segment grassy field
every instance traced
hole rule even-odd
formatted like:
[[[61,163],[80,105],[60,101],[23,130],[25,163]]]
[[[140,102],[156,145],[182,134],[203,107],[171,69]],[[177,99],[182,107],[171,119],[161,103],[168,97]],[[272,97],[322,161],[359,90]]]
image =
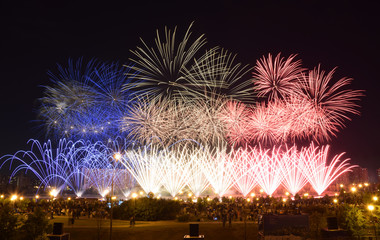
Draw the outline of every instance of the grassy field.
[[[113,222],[113,240],[136,240],[140,239],[147,240],[176,240],[183,239],[184,235],[189,234],[189,223],[181,223],[174,221],[141,222],[137,220],[135,227],[129,227],[129,221],[115,220]],[[84,218],[75,221],[74,225],[68,225],[68,217],[57,217],[50,222],[64,222],[64,232],[68,232],[71,236],[71,240],[95,240],[99,239],[109,240],[109,220],[98,221],[95,219],[90,219]],[[224,239],[235,240],[245,240],[245,227],[243,222],[233,222],[231,228],[228,227],[228,222],[224,229],[221,222],[200,222],[199,229],[200,234],[205,235],[205,239],[210,240]],[[246,239],[252,240],[257,238],[257,225],[249,221],[246,225]]]

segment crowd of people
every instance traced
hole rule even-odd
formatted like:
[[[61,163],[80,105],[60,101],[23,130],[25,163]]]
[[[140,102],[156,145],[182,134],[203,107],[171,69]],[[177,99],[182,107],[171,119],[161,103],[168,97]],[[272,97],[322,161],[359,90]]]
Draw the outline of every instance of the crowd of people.
[[[368,202],[368,198],[373,195],[372,193],[351,195],[353,194],[341,194],[338,196],[326,196],[321,198],[305,197],[298,197],[294,198],[286,197],[276,197],[262,196],[257,198],[227,197],[210,199],[208,196],[196,199],[192,198],[186,199],[168,199],[168,201],[178,201],[180,205],[180,210],[178,215],[189,215],[189,220],[200,221],[221,221],[224,227],[228,221],[230,227],[233,221],[256,221],[258,215],[269,214],[298,214],[307,213],[310,207],[322,206],[325,210],[334,211],[339,204],[346,203],[359,205]],[[35,207],[41,207],[46,213],[51,220],[56,216],[67,216],[69,220],[68,224],[74,224],[75,220],[83,217],[90,218],[100,218],[105,219],[110,217],[110,203],[106,201],[102,201],[95,199],[67,199],[59,198],[55,199],[26,199],[11,202],[16,213],[24,213],[33,212]],[[135,223],[136,217],[139,209],[135,207],[131,219],[131,225]],[[120,201],[114,201],[114,209],[119,207]],[[135,206],[140,200],[135,198]],[[5,204],[1,201],[0,204]]]

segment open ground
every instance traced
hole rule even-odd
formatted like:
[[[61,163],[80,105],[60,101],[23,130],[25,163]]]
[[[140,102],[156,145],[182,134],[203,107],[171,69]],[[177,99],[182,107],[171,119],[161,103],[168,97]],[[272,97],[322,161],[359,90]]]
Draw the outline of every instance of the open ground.
[[[130,222],[125,220],[113,220],[113,239],[122,240],[136,240],[140,239],[151,240],[176,240],[183,239],[185,235],[189,234],[189,223],[183,223],[175,221],[137,221],[135,227],[130,227]],[[244,239],[257,239],[257,224],[253,222],[246,222],[246,233],[244,222],[232,222],[231,227],[229,227],[227,222],[225,229],[220,221],[214,222],[197,222],[199,225],[199,233],[205,236],[205,239],[209,240],[226,239],[232,240],[237,239],[241,240]],[[68,217],[61,217],[57,216],[50,222],[60,222],[64,223],[64,232],[70,233],[71,240],[84,240],[109,239],[109,220],[105,219],[101,220],[84,218],[76,219],[73,225],[69,225],[69,221]]]

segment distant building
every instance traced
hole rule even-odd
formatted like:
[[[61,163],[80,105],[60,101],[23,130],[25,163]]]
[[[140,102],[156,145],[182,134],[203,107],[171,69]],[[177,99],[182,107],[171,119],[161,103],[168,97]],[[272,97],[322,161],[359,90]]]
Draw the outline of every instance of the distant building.
[[[11,177],[8,175],[0,175],[0,193],[6,193],[21,192],[27,194],[36,192],[36,190],[35,186],[39,187],[40,183],[38,180],[30,176],[25,175],[24,173],[21,173]]]
[[[357,168],[353,168],[351,173],[350,174],[350,182],[353,183],[364,183],[369,182],[368,170],[367,168],[355,167]]]
[[[352,173],[350,172],[346,172],[344,173],[338,177],[336,181],[334,182],[338,185],[340,185],[343,184],[345,186],[351,184],[351,180],[350,177]],[[339,186],[338,187],[337,185],[337,189],[340,189]]]
[[[340,185],[345,186],[347,186],[353,184],[360,184],[369,183],[368,169],[367,168],[355,167],[357,168],[353,168],[351,172],[346,172],[339,176],[335,181],[330,187],[329,190],[334,191],[339,191],[340,187]],[[377,170],[378,174],[380,180],[380,169]]]

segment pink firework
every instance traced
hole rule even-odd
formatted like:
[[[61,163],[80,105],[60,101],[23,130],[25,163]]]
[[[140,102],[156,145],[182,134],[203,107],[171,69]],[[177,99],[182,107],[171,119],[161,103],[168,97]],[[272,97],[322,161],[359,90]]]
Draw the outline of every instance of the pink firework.
[[[349,166],[348,159],[341,161],[340,159],[344,153],[337,155],[330,161],[330,165],[327,165],[327,161],[329,146],[325,146],[320,148],[314,146],[314,144],[311,144],[310,147],[302,149],[300,155],[300,159],[302,159],[300,162],[299,168],[303,171],[303,175],[307,177],[309,182],[317,193],[320,195],[341,175],[346,172],[351,171],[352,168],[357,167],[354,165]]]
[[[290,132],[290,128],[291,118],[290,114],[285,104],[282,100],[277,100],[267,103],[269,104],[262,103],[258,103],[255,108],[249,116],[248,133],[252,142],[265,143],[263,144],[280,142],[286,140]]]
[[[281,167],[283,178],[282,184],[293,196],[297,194],[307,183],[307,179],[302,170],[300,166],[303,166],[302,160],[305,160],[299,157],[300,154],[297,150],[296,146],[293,146],[282,154],[281,161],[283,163],[278,165]]]
[[[216,194],[221,197],[233,186],[234,182],[233,175],[234,163],[231,159],[231,153],[228,149],[228,145],[223,142],[218,142],[214,148],[209,146],[205,146],[203,156],[200,162],[198,163],[202,165],[202,170],[208,181]]]
[[[250,149],[239,148],[236,152],[234,152],[232,160],[234,164],[232,175],[235,183],[235,188],[245,197],[251,192],[253,188],[257,185],[256,176],[255,174],[257,169],[257,160],[256,155],[254,150]]]
[[[277,188],[281,185],[283,178],[281,165],[284,163],[281,160],[281,154],[280,149],[273,148],[271,154],[268,154],[269,150],[258,149],[254,155],[257,157],[256,163],[257,161],[256,179],[259,186],[263,189],[266,194],[271,196]]]
[[[331,81],[336,68],[326,74],[322,69],[321,71],[319,66],[309,71],[307,75],[303,74],[303,81],[301,81],[300,89],[297,93],[301,98],[306,99],[312,104],[314,109],[316,118],[314,121],[315,125],[312,133],[314,140],[318,141],[329,140],[331,135],[335,136],[336,133],[339,129],[344,127],[344,120],[351,120],[347,114],[359,114],[357,101],[364,95],[362,90],[357,90],[347,89],[347,86],[351,83],[352,79],[350,78],[342,78],[332,85]]]
[[[302,70],[300,60],[293,61],[296,55],[292,55],[287,58],[281,57],[279,53],[274,59],[270,53],[266,59],[264,56],[259,60],[258,59],[254,68],[253,76],[255,79],[254,83],[259,97],[267,96],[271,99],[278,98],[283,98],[287,96],[292,95],[296,89],[296,84]]]
[[[241,143],[245,143],[251,141],[249,135],[248,136],[249,130],[249,121],[250,109],[245,104],[235,101],[228,101],[225,105],[220,114],[219,117],[224,125],[225,126],[226,136],[231,144],[237,143],[237,144]]]
[[[304,81],[298,86],[298,90],[291,95],[283,99],[275,98],[266,103],[264,102],[257,103],[254,109],[244,105],[236,103],[229,103],[222,114],[226,129],[226,135],[230,142],[242,144],[252,142],[268,144],[278,143],[290,141],[297,139],[310,139],[320,142],[327,141],[339,131],[344,125],[344,120],[350,120],[347,114],[351,113],[355,114],[359,114],[357,102],[364,93],[360,90],[347,90],[343,88],[349,84],[351,79],[343,78],[334,84],[328,85],[331,80],[333,71],[326,75],[318,69],[311,70],[308,76],[303,76]]]

